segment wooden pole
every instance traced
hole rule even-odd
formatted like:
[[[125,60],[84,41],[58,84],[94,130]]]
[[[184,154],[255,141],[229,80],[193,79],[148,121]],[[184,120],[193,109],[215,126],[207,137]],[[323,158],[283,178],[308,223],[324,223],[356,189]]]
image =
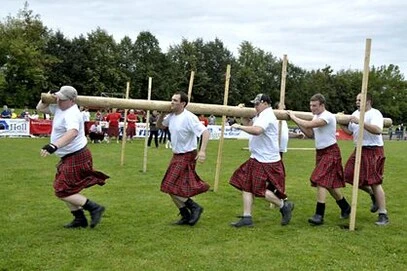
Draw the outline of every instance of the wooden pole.
[[[147,169],[147,161],[148,143],[149,124],[150,114],[150,110],[147,111],[146,121],[145,138],[144,151],[143,168],[143,172],[145,173]],[[152,80],[152,77],[149,77],[148,84],[148,101],[152,100],[151,99]]]
[[[366,39],[365,51],[364,66],[363,78],[362,83],[362,89],[361,93],[362,99],[360,108],[359,127],[356,149],[354,175],[353,181],[352,196],[352,200],[349,230],[354,232],[355,228],[356,216],[357,206],[358,190],[359,186],[360,166],[361,160],[362,148],[364,129],[364,120],[366,105],[366,98],[368,82],[369,72],[370,55],[371,49],[371,39]]]
[[[190,102],[192,97],[192,91],[194,79],[194,71],[191,71],[190,79],[189,83],[188,92],[188,102]]]
[[[217,192],[219,183],[220,169],[222,161],[222,155],[224,139],[224,132],[226,117],[226,115],[222,115],[222,119],[221,134],[218,147],[218,153],[216,167],[215,175],[214,192]],[[224,106],[227,106],[228,100],[228,96],[230,77],[231,66],[232,65],[228,64],[227,67],[225,84],[224,97]]]
[[[280,93],[280,98],[278,108],[280,110],[285,110],[285,93],[286,83],[287,63],[287,56],[285,53],[283,57],[282,70],[281,80]],[[281,145],[282,125],[282,120],[279,120],[279,124],[278,137],[279,146]]]
[[[127,124],[127,115],[128,109],[125,109],[124,116],[125,114],[123,126],[122,140],[121,157],[121,166],[125,165],[124,164],[124,163],[125,145],[127,140],[126,136],[127,136],[126,130]],[[129,97],[130,82],[127,82],[126,91],[126,99],[130,98]]]
[[[279,110],[285,110],[285,93],[286,83],[287,63],[287,55],[285,54],[283,55],[282,68],[281,80],[280,91],[280,97],[278,107]],[[278,143],[280,150],[281,148],[282,126],[282,121],[284,120],[279,120],[278,125]],[[270,203],[270,208],[273,208],[277,207],[274,203]]]
[[[109,108],[123,108],[121,109],[129,108],[127,109],[134,108],[146,110],[155,110],[165,112],[171,112],[171,102],[167,101],[156,101],[136,99],[126,99],[103,97],[82,96],[78,96],[77,101],[78,105],[90,107]],[[187,109],[197,115],[204,114],[211,114],[219,116],[223,115],[239,117],[253,117],[256,113],[255,108],[211,104],[193,103],[188,103]],[[44,103],[52,104],[56,104],[56,98],[54,95],[46,93],[42,93],[41,98]],[[310,112],[294,111],[295,115],[300,118],[306,120],[312,120],[314,115]],[[351,116],[343,114],[336,114],[337,123],[347,125],[349,122]],[[287,113],[283,110],[273,110],[278,120],[289,120]],[[390,127],[392,123],[391,118],[384,118],[384,127]]]

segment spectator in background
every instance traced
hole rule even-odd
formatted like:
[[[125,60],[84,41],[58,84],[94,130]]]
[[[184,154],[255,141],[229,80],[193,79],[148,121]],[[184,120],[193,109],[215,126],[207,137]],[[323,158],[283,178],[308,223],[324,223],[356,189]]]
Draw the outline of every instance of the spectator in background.
[[[201,114],[198,119],[199,119],[200,122],[206,127],[207,127],[209,122],[208,123],[208,119],[207,119],[204,114]],[[198,138],[199,142],[199,149],[201,148],[202,140],[202,134],[201,137]]]
[[[206,118],[204,114],[201,114],[199,117],[199,121],[206,127],[208,126],[209,122],[207,118]]]
[[[388,129],[389,140],[392,140],[393,134],[393,126],[391,125]]]
[[[1,118],[11,118],[11,116],[12,112],[9,110],[7,105],[4,105],[3,108],[3,110],[1,114]]]
[[[104,138],[104,134],[102,130],[102,128],[99,121],[97,119],[91,126],[89,129],[89,137],[92,143],[100,143]]]
[[[20,114],[20,118],[22,118],[28,120],[30,115],[29,110],[27,106],[25,106],[24,109]]]
[[[229,117],[228,116],[227,121],[229,125],[227,126],[231,126],[236,123],[237,123],[236,117]]]
[[[160,129],[161,133],[159,141],[160,144],[165,144],[165,148],[171,148],[171,136],[168,127],[165,127]],[[167,140],[168,137],[168,142]]]
[[[209,117],[208,122],[209,125],[215,125],[216,123],[216,118],[212,113]]]
[[[84,107],[81,107],[81,110],[83,117],[84,122],[89,122],[90,120],[90,114],[88,108]]]
[[[137,117],[134,112],[134,109],[130,109],[129,113],[127,116],[127,127],[126,132],[127,140],[132,140],[136,133],[136,127]]]
[[[11,119],[16,119],[17,118],[17,114],[16,114],[14,109],[9,110],[11,111]]]
[[[30,116],[29,115],[30,119],[37,120],[39,119],[39,115],[38,115],[37,111],[33,111],[33,112]]]
[[[117,112],[117,108],[113,108],[111,113],[107,114],[106,121],[108,121],[109,125],[107,133],[109,138],[107,142],[110,143],[111,138],[115,138],[117,143],[119,143],[119,123],[121,118],[121,114]]]
[[[157,127],[158,113],[156,110],[154,110],[151,115],[149,121],[149,130],[150,132],[148,140],[148,147],[152,146],[151,145],[152,138],[154,137],[154,140],[156,148],[158,148],[158,136],[159,128]]]
[[[97,110],[96,114],[95,112],[95,120],[102,121],[103,121],[103,115],[101,111],[100,110]]]

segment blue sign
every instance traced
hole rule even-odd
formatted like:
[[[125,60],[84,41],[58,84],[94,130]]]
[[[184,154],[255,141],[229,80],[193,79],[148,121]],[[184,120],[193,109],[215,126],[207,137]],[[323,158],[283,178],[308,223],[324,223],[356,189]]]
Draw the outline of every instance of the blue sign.
[[[4,120],[0,120],[0,130],[9,130],[9,126],[7,122]]]

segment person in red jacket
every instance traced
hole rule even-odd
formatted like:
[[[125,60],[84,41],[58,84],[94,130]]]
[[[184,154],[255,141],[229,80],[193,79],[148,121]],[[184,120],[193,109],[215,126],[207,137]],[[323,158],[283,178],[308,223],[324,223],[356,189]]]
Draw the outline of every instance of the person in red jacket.
[[[135,135],[136,129],[137,115],[135,115],[134,111],[132,108],[129,112],[129,113],[127,116],[127,128],[126,130],[127,140],[132,140]]]
[[[108,114],[106,118],[109,124],[108,131],[107,133],[109,137],[109,139],[108,143],[109,143],[111,138],[116,138],[116,142],[119,143],[119,122],[121,118],[121,114],[117,112],[117,108],[113,108],[111,113]]]

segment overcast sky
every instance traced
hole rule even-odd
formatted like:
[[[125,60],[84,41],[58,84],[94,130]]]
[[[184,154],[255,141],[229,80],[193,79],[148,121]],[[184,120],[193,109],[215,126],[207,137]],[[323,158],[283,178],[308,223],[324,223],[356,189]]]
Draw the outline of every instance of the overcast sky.
[[[49,28],[60,31],[70,38],[89,33],[99,27],[104,29],[118,41],[127,35],[134,41],[140,31],[150,31],[159,41],[162,49],[165,53],[170,45],[179,44],[183,37],[190,41],[201,38],[205,41],[213,41],[217,36],[235,56],[242,41],[250,41],[254,46],[281,58],[286,53],[290,62],[305,69],[324,68],[327,64],[336,70],[349,68],[363,70],[366,38],[372,38],[372,46],[370,64],[376,66],[393,64],[398,65],[403,73],[407,74],[407,0],[337,0],[333,1],[315,0],[188,0],[73,0],[30,0],[29,7],[35,14],[39,14],[43,23]],[[19,9],[23,8],[24,0],[0,0],[0,17],[2,22],[7,15],[16,16]]]

